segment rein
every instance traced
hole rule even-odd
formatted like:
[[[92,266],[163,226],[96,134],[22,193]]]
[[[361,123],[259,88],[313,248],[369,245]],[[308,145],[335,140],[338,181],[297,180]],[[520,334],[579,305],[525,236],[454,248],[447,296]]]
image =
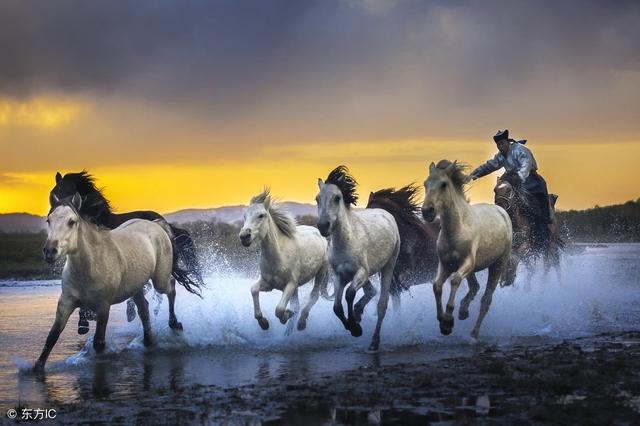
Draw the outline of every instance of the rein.
[[[513,209],[514,207],[514,203],[512,203],[515,197],[515,191],[511,190],[510,194],[509,196],[501,195],[496,195],[495,198],[495,203],[498,204],[497,202],[498,200],[502,200],[506,201],[506,205],[507,207],[508,208],[504,209],[508,211]]]

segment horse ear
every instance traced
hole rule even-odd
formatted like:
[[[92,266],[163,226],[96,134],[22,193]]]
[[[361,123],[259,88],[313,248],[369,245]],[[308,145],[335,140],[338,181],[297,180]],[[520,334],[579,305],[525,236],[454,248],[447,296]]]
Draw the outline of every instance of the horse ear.
[[[74,208],[78,211],[80,211],[82,204],[82,198],[79,193],[76,192],[73,197],[72,200],[72,204]]]
[[[55,177],[56,183],[56,184],[60,183],[60,182],[62,179],[62,174],[61,176],[60,172],[57,172]]]
[[[454,162],[450,164],[445,168],[445,174],[449,177],[451,177],[451,175],[454,170],[456,163]]]
[[[320,190],[323,188],[324,184],[323,180],[320,178],[318,178],[318,186]]]
[[[433,162],[431,162],[429,166],[429,170],[430,172],[434,170],[433,169],[435,168],[435,163]]]

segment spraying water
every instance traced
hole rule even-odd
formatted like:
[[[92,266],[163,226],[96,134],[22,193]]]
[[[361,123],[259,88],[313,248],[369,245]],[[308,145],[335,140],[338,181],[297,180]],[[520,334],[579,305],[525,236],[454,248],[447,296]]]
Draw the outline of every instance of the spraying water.
[[[257,278],[221,269],[207,277],[202,301],[180,289],[176,301],[176,314],[184,326],[183,334],[169,330],[167,302],[165,297],[155,315],[156,301],[149,293],[152,327],[159,347],[147,350],[142,343],[142,328],[138,319],[131,323],[126,322],[123,304],[113,307],[107,332],[108,353],[98,358],[92,351],[90,337],[78,336],[75,329],[77,318],[74,314],[52,354],[45,387],[26,373],[41,349],[54,317],[59,286],[51,283],[3,282],[0,289],[0,406],[14,407],[17,401],[72,401],[95,397],[96,389],[107,388],[111,398],[130,396],[142,391],[140,377],[148,377],[147,386],[165,386],[169,383],[233,386],[276,374],[314,374],[353,368],[371,362],[371,356],[365,352],[376,321],[376,298],[367,306],[362,320],[363,338],[353,338],[334,315],[331,302],[321,299],[312,310],[305,331],[289,330],[275,318],[274,312],[280,292],[260,293],[262,310],[271,323],[270,330],[262,331],[254,318],[249,288]],[[624,244],[588,248],[579,256],[564,256],[561,284],[552,273],[547,278],[539,271],[529,284],[522,269],[514,286],[496,290],[491,308],[479,333],[483,344],[540,344],[606,332],[634,329],[640,321],[640,244]],[[478,274],[481,289],[471,306],[469,320],[455,322],[453,335],[440,336],[431,285],[416,286],[403,296],[401,310],[389,309],[382,331],[381,353],[378,362],[393,363],[464,355],[474,349],[468,337],[477,315],[487,275]],[[306,285],[301,290],[301,304],[305,301],[312,286]],[[456,312],[467,285],[463,283],[456,302]],[[449,287],[446,283],[444,295],[448,295]]]

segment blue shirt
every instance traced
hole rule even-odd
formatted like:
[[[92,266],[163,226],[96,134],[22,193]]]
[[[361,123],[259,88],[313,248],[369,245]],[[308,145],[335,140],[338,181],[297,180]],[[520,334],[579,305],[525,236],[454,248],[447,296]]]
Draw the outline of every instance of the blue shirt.
[[[499,152],[494,157],[475,169],[471,174],[481,177],[491,173],[503,167],[506,172],[516,172],[523,183],[528,178],[531,171],[537,171],[537,164],[530,150],[520,143],[511,143],[510,148],[506,156]]]

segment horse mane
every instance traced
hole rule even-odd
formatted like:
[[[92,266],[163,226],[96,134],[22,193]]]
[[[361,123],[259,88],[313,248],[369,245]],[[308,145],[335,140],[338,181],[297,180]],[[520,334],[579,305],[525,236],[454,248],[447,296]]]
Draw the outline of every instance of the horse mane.
[[[466,164],[455,161],[454,162],[444,159],[438,162],[436,168],[444,171],[447,170],[446,174],[449,177],[453,184],[455,189],[461,194],[464,195],[465,191],[465,187],[468,179],[468,177],[465,172],[468,166]]]
[[[417,199],[419,195],[420,187],[413,183],[396,190],[393,188],[387,188],[371,193],[367,207],[369,208],[375,205],[380,205],[383,209],[387,210],[394,215],[401,218],[412,227],[421,227],[422,223],[419,217],[421,211],[421,207]]]
[[[95,184],[95,177],[90,174],[86,169],[78,173],[69,173],[65,174],[61,181],[69,181],[75,186],[76,190],[83,198],[83,202],[80,213],[89,218],[93,222],[97,222],[102,224],[106,223],[106,218],[112,214],[113,210],[109,201],[104,195],[101,188],[97,188]]]
[[[505,182],[509,184],[512,188],[515,193],[517,199],[521,201],[526,208],[530,205],[532,196],[521,184],[519,176],[514,172],[508,172],[499,177],[500,182]]]
[[[293,238],[297,228],[296,220],[287,212],[281,209],[280,207],[271,197],[269,188],[265,188],[262,193],[258,194],[251,199],[250,204],[263,204],[271,216],[280,232],[285,236],[289,238]]]
[[[73,212],[77,214],[80,220],[81,220],[92,226],[96,227],[98,231],[110,231],[111,229],[107,227],[103,224],[96,221],[95,218],[87,214],[82,211],[84,206],[84,197],[83,199],[80,211],[74,206],[72,200],[74,196],[70,196],[63,199],[55,206],[51,210],[50,214],[58,207],[66,206],[71,208]]]
[[[341,191],[345,205],[349,209],[351,205],[355,206],[357,202],[358,196],[356,192],[357,181],[350,173],[348,167],[341,165],[331,171],[324,183],[336,185]]]

